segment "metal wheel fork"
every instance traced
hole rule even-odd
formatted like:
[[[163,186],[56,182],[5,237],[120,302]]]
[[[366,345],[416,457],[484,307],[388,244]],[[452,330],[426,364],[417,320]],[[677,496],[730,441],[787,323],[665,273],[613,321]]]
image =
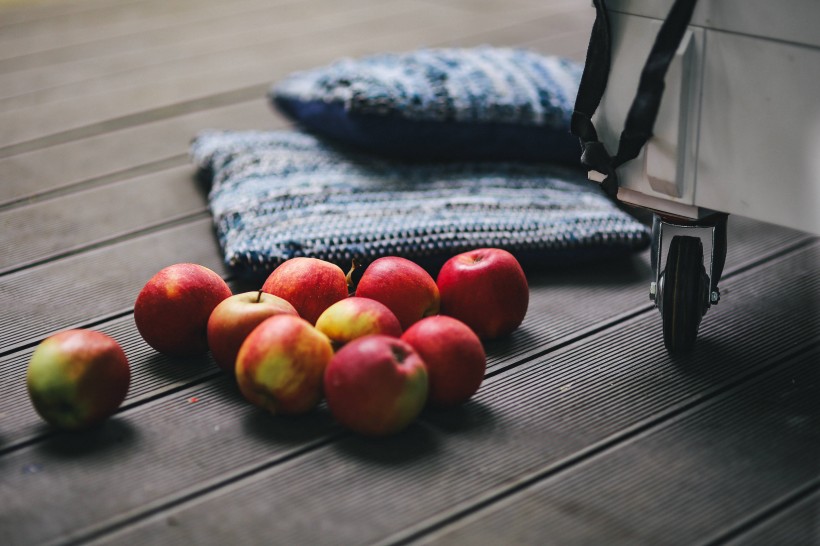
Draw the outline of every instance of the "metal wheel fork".
[[[720,300],[720,292],[717,285],[721,275],[726,253],[726,234],[727,214],[715,214],[695,222],[688,223],[655,215],[653,229],[652,265],[654,278],[650,285],[650,297],[662,315],[664,342],[670,355],[675,356],[692,352],[701,320],[709,308]]]

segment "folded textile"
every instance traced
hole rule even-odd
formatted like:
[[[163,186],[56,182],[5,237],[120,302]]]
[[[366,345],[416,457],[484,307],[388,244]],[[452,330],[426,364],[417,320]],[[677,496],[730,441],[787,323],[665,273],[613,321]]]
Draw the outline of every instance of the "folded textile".
[[[343,59],[327,66],[293,74],[271,88],[269,95],[274,105],[309,131],[382,155],[417,160],[516,160],[561,162],[578,164],[580,156],[578,141],[570,134],[569,123],[583,68],[581,64],[557,57],[541,55],[527,50],[484,46],[475,48],[425,49],[403,54],[382,54],[356,59]]]
[[[555,165],[515,163],[401,163],[350,151],[298,132],[251,132],[211,131],[201,133],[192,143],[191,156],[203,176],[211,181],[210,208],[227,265],[242,275],[264,274],[291,257],[306,256],[328,260],[346,268],[354,258],[365,264],[383,255],[402,255],[432,269],[454,254],[478,247],[501,247],[513,252],[525,265],[552,266],[628,253],[647,247],[650,235],[644,226],[614,206],[595,184],[586,180],[577,170]]]

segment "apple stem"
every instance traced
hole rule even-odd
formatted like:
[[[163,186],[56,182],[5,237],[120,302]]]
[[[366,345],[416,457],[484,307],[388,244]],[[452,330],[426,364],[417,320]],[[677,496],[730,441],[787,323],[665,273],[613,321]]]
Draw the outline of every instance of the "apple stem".
[[[348,289],[348,294],[351,295],[355,294],[356,284],[353,278],[353,274],[361,265],[359,261],[355,258],[353,258],[351,263],[351,267],[346,276],[345,277]]]
[[[263,291],[261,288],[258,292],[258,294],[256,302],[257,303],[261,302],[261,298]]]
[[[391,350],[395,359],[399,364],[403,364],[408,355],[406,351],[400,347],[395,346],[391,346]]]

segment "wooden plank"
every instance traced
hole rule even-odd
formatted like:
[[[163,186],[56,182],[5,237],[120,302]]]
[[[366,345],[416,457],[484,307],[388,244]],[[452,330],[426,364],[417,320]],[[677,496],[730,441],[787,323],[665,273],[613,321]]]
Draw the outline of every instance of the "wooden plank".
[[[568,2],[570,3],[552,3],[550,12],[533,12],[530,18],[514,25],[515,29],[512,33],[512,25],[487,32],[485,36],[487,43],[502,46],[511,46],[528,48],[546,55],[557,55],[581,62],[585,61],[586,51],[595,17],[594,8],[588,3]],[[467,40],[456,38],[447,41],[444,45],[455,47],[475,45]],[[494,2],[489,3],[495,6],[503,6]],[[470,3],[474,5],[481,3]]]
[[[84,89],[82,95],[0,114],[0,122],[9,129],[0,138],[0,157],[42,146],[88,135],[85,131],[101,129],[95,125],[110,120],[104,127],[110,131],[112,125],[134,124],[148,114],[147,110],[222,93],[235,93],[237,102],[261,95],[270,83],[297,69],[329,62],[342,54],[354,56],[385,50],[401,50],[429,45],[441,39],[442,35],[453,37],[475,35],[476,20],[426,8],[417,11],[379,16],[386,10],[369,9],[365,21],[361,15],[347,14],[322,23],[320,17],[313,21],[312,34],[323,37],[309,57],[305,57],[299,46],[310,40],[309,36],[276,38],[265,43],[208,56],[195,63],[187,62],[167,63],[135,73],[129,72],[114,78],[95,81],[93,89]],[[61,134],[57,140],[44,138],[55,133]],[[515,28],[509,28],[509,33],[515,33]]]
[[[23,24],[60,17],[79,12],[93,10],[110,4],[112,0],[7,0],[0,5],[0,29],[9,26]],[[123,0],[121,3],[141,1],[143,0]]]
[[[529,40],[521,44],[522,47],[526,47],[543,53],[561,56],[581,62],[585,60],[590,31],[588,30],[572,30],[564,32],[557,32],[548,36]]]
[[[816,488],[814,492],[802,498],[791,506],[743,533],[731,538],[726,544],[733,546],[764,546],[794,544],[817,544],[820,539],[820,520],[818,516],[820,512],[820,491]]]
[[[0,58],[9,59],[19,56],[27,56],[59,48],[120,38],[167,28],[172,28],[191,22],[229,16],[263,7],[263,0],[237,0],[229,4],[221,3],[211,0],[176,0],[172,2],[126,2],[105,6],[99,6],[94,9],[81,9],[56,17],[52,17],[5,26],[0,34]]]
[[[61,47],[60,54],[68,60],[60,65],[48,64],[44,66],[31,63],[30,68],[0,75],[0,111],[23,107],[76,95],[81,83],[98,88],[96,81],[107,76],[121,76],[126,73],[163,65],[172,61],[188,62],[230,49],[256,44],[270,36],[298,35],[309,31],[312,15],[318,12],[324,17],[332,17],[349,10],[356,10],[368,5],[368,0],[349,0],[333,2],[326,0],[312,0],[306,3],[299,0],[280,0],[273,2],[254,0],[246,10],[232,4],[218,4],[225,13],[216,13],[184,25],[163,25],[158,31],[147,33],[138,32],[102,43],[95,41],[73,51]]]
[[[711,543],[710,537],[746,518],[760,508],[810,481],[820,480],[820,444],[816,430],[820,424],[820,380],[816,364],[820,358],[820,348],[816,346],[787,365],[760,376],[742,388],[685,413],[664,426],[641,435],[615,449],[600,454],[562,474],[544,480],[420,541],[427,544],[470,544],[502,542],[520,544],[584,544],[605,541],[609,544],[678,544]],[[817,536],[802,511],[795,513],[796,526],[770,528],[772,539],[780,535],[785,541],[770,540],[761,544],[811,544]]]
[[[207,206],[207,190],[193,182],[193,167],[187,165],[71,194],[58,199],[21,207],[0,214],[0,224],[7,235],[0,238],[0,274],[41,262],[46,259],[74,253],[83,246],[94,246],[171,221],[203,214]]]
[[[579,6],[577,0],[564,0],[545,2],[537,0],[515,0],[512,2],[499,2],[495,0],[424,0],[431,4],[444,5],[478,13],[489,13],[495,16],[502,16],[512,4],[518,9],[525,9],[529,8],[532,12],[543,10],[546,4],[551,8],[556,8],[560,9],[567,6]],[[590,7],[587,3],[585,7]]]
[[[213,234],[210,217],[142,236],[111,247],[103,247],[2,277],[0,295],[0,306],[3,310],[0,320],[0,354],[31,343],[56,330],[84,324],[129,311],[141,287],[155,273],[164,266],[180,262],[196,262],[213,269],[223,275],[227,275]]]
[[[488,379],[473,402],[455,412],[428,412],[422,421],[397,437],[375,441],[337,433],[323,410],[302,419],[272,419],[239,400],[234,387],[221,380],[207,382],[127,411],[92,435],[61,435],[5,455],[0,461],[8,469],[34,468],[35,473],[11,472],[3,485],[17,492],[7,512],[16,540],[38,542],[59,536],[67,540],[106,536],[106,541],[130,543],[134,540],[259,541],[263,533],[288,543],[369,542],[390,536],[418,523],[430,524],[509,485],[534,473],[563,465],[602,445],[617,444],[621,436],[638,427],[650,427],[692,405],[710,399],[782,360],[785,348],[799,348],[820,326],[807,302],[820,296],[820,280],[813,269],[820,247],[814,245],[729,280],[726,287],[745,303],[730,317],[706,321],[699,350],[685,363],[672,363],[659,340],[645,341],[654,318],[648,313],[544,357],[528,361]],[[37,515],[59,509],[65,516],[44,522]],[[780,281],[785,274],[799,281],[787,287]],[[54,488],[54,476],[72,487]],[[92,494],[105,484],[106,499]]]
[[[268,130],[279,129],[289,126],[289,122],[272,109],[261,95],[254,100],[165,119],[29,152],[0,159],[0,179],[3,183],[0,199],[0,210],[39,199],[136,176],[169,167],[189,164],[187,151],[191,140],[196,133],[206,128],[244,130],[249,129]]]

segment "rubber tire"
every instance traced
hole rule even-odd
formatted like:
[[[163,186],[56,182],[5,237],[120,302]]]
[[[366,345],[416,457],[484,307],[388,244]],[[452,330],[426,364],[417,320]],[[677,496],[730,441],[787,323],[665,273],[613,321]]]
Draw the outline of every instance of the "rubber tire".
[[[662,312],[664,343],[670,355],[675,356],[690,353],[694,348],[700,323],[706,308],[704,282],[709,282],[703,264],[703,246],[699,237],[677,236],[671,240],[664,273]]]

